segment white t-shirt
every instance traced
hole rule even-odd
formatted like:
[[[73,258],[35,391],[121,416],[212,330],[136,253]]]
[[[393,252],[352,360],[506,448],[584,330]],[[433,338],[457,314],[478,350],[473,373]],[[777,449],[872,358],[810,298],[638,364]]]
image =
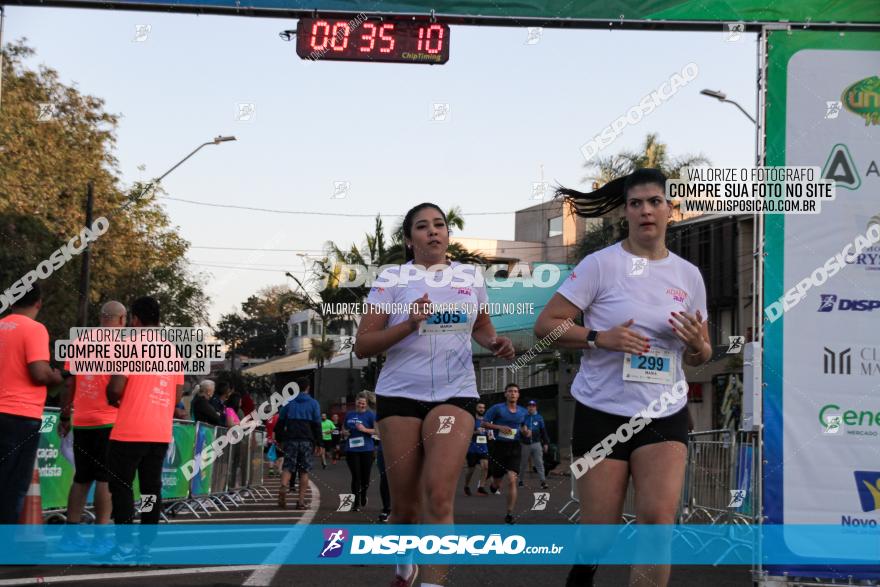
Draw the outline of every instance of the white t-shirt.
[[[400,397],[426,401],[444,401],[453,397],[479,397],[472,358],[471,335],[480,305],[487,302],[486,285],[457,287],[464,279],[452,279],[450,285],[435,287],[426,284],[425,279],[441,282],[442,272],[430,273],[409,262],[404,265],[411,272],[406,284],[380,288],[380,283],[397,283],[401,266],[385,269],[379,276],[366,301],[379,306],[393,305],[389,313],[388,328],[407,320],[409,316],[408,306],[426,293],[433,304],[459,304],[462,313],[454,317],[457,322],[467,318],[467,329],[441,334],[421,334],[416,330],[387,350],[387,359],[382,368],[376,389],[376,395]],[[461,266],[458,271],[474,276],[475,267],[452,262],[449,269]],[[476,283],[471,278],[468,283]]]
[[[672,372],[673,382],[683,381],[682,354],[686,346],[674,333],[668,321],[673,311],[685,311],[694,316],[699,308],[703,321],[707,319],[705,284],[697,267],[671,252],[664,259],[649,261],[644,269],[637,257],[627,252],[618,243],[586,256],[576,267],[557,292],[583,311],[584,323],[593,330],[606,331],[634,319],[631,329],[649,338],[650,350],[663,349],[673,352],[676,366]],[[631,417],[646,408],[665,391],[670,391],[673,386],[660,383],[623,380],[624,353],[600,349],[585,349],[570,393],[579,401],[590,408],[618,415]],[[670,404],[660,417],[675,414],[686,405],[686,397]]]

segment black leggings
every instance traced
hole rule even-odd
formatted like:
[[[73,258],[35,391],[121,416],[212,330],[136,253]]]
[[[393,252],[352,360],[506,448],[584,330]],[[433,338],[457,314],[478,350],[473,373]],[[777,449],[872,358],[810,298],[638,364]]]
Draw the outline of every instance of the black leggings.
[[[369,451],[353,452],[349,450],[346,454],[346,459],[351,475],[351,491],[355,496],[356,500],[356,504],[361,504],[366,495],[367,490],[369,486],[371,469],[374,456],[373,451]]]
[[[385,465],[384,456],[382,450],[379,450],[377,454],[377,462],[380,478],[380,495],[382,502],[382,508],[383,512],[391,512],[390,494]]]
[[[140,544],[151,544],[156,537],[156,526],[159,522],[162,509],[162,470],[168,443],[114,441],[110,440],[108,452],[109,486],[112,502],[112,515],[115,525],[117,540],[121,543],[130,543],[133,535],[131,525],[135,516],[135,507],[132,484],[137,473],[139,481],[139,488],[142,495],[155,495],[151,504],[144,504],[140,517],[143,527],[140,536]]]

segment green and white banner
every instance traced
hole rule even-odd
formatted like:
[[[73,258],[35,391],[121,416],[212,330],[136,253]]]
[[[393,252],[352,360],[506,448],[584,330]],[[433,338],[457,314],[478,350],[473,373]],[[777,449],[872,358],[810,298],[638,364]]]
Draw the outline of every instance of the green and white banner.
[[[792,296],[783,313],[765,324],[764,349],[764,506],[768,524],[830,524],[858,528],[880,526],[880,262],[880,246],[874,244],[854,255],[852,243],[880,230],[880,66],[880,33],[772,32],[768,37],[766,162],[773,166],[820,166],[824,178],[836,181],[837,198],[823,206],[821,214],[765,216],[764,309],[800,283],[806,285],[802,296]],[[866,569],[849,569],[846,574],[857,576]]]

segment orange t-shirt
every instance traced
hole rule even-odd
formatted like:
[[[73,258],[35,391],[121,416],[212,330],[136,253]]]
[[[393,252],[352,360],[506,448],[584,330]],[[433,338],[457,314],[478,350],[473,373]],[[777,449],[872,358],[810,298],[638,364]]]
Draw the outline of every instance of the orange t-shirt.
[[[133,442],[154,442],[167,443],[171,442],[177,385],[185,383],[183,373],[174,374],[132,374],[127,376],[127,381],[114,426],[110,436],[110,440]]]
[[[100,375],[86,374],[84,375],[75,375],[75,389],[73,403],[73,427],[106,427],[115,423],[118,409],[107,402],[106,388],[110,380],[110,375]],[[64,370],[69,370],[69,362],[65,362]]]
[[[34,361],[50,361],[49,342],[49,334],[44,325],[21,314],[11,314],[0,320],[0,413],[22,416],[35,419],[41,419],[46,400],[47,386],[32,384],[27,365]]]

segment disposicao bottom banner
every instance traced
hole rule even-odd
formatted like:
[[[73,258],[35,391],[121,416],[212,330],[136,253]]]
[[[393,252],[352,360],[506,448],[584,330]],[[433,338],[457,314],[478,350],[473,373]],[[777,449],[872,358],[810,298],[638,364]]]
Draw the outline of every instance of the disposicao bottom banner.
[[[116,546],[126,553],[132,553],[131,564],[194,565],[267,564],[276,565],[429,563],[444,564],[567,565],[572,564],[665,564],[712,565],[790,564],[813,565],[843,564],[862,565],[865,572],[880,574],[880,529],[843,527],[832,525],[789,525],[749,527],[734,525],[520,525],[515,527],[479,525],[301,525],[223,525],[175,524],[150,527],[97,527],[119,541]],[[0,564],[100,564],[104,561],[87,552],[62,553],[58,545],[66,536],[64,526],[0,526]],[[79,526],[88,538],[96,526]]]

